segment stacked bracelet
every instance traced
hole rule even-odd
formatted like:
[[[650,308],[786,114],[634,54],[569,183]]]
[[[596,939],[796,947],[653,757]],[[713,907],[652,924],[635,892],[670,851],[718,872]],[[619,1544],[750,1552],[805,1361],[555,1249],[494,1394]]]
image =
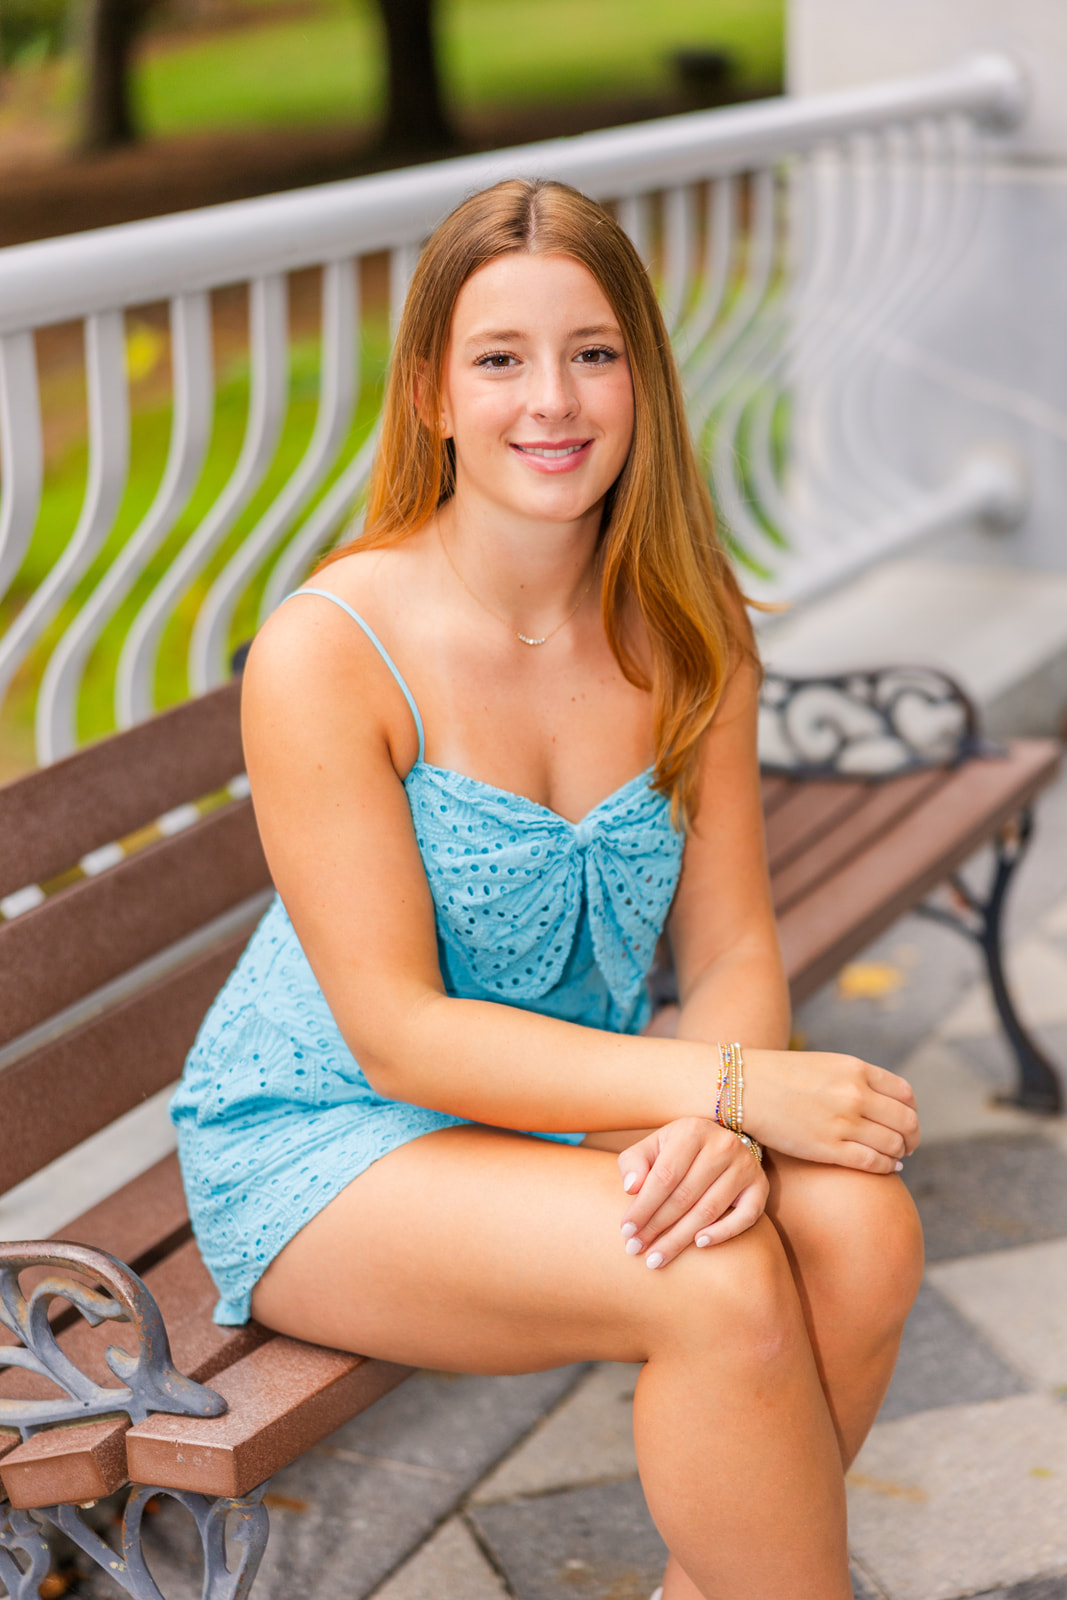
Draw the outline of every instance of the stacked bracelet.
[[[743,1059],[740,1043],[718,1043],[720,1064],[716,1100],[715,1116],[720,1125],[732,1131],[751,1151],[762,1165],[763,1153],[759,1143],[743,1131],[743,1107],[744,1073]]]

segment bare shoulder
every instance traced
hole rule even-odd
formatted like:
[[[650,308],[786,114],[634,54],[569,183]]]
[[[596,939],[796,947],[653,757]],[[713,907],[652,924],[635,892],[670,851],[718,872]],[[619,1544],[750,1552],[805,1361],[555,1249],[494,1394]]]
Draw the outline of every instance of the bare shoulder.
[[[261,757],[266,768],[328,748],[335,759],[344,751],[367,754],[383,747],[405,770],[414,761],[416,738],[404,699],[373,641],[345,607],[353,609],[372,626],[392,585],[389,579],[391,551],[355,552],[330,566],[310,586],[320,594],[297,594],[278,607],[259,630],[247,657],[242,694],[242,722],[247,754],[252,765]],[[344,602],[336,605],[328,594]]]

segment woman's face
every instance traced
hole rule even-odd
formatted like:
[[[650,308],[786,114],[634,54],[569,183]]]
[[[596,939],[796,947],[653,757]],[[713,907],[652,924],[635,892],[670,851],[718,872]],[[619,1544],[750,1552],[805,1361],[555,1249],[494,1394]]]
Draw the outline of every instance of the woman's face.
[[[511,254],[487,263],[466,282],[456,302],[442,383],[442,426],[456,446],[457,497],[473,495],[503,512],[539,520],[573,523],[599,504],[623,467],[632,440],[634,407],[630,368],[618,323],[601,288],[585,267],[566,256]]]

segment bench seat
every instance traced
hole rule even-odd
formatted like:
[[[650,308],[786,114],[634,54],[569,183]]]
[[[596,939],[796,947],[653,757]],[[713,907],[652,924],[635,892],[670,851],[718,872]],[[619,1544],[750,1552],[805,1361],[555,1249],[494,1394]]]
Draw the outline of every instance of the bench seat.
[[[163,1313],[175,1366],[226,1399],[230,1410],[216,1418],[155,1415],[132,1429],[126,1416],[48,1429],[19,1445],[17,1435],[0,1433],[3,1485],[13,1506],[19,1509],[102,1498],[130,1480],[231,1498],[248,1492],[401,1382],[411,1371],[404,1366],[325,1349],[273,1334],[253,1321],[243,1327],[221,1328],[210,1320],[217,1293],[191,1237],[176,1155],[171,1155],[63,1228],[56,1237],[102,1250],[136,1264]],[[59,1308],[53,1318],[61,1347],[83,1372],[106,1386],[116,1381],[102,1359],[106,1345],[136,1349],[136,1336],[128,1323],[95,1328]],[[55,1390],[45,1379],[16,1369],[0,1370],[0,1398],[49,1398]],[[13,1340],[0,1328],[0,1343]]]

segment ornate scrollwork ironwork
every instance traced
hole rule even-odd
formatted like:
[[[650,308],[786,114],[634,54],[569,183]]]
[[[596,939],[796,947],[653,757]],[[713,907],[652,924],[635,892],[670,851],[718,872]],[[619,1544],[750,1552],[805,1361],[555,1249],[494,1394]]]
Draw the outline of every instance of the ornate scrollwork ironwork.
[[[84,1521],[75,1505],[58,1505],[20,1512],[0,1505],[0,1580],[12,1600],[38,1600],[39,1586],[49,1569],[49,1548],[42,1530],[48,1523],[60,1531],[134,1600],[166,1600],[147,1566],[143,1548],[143,1518],[150,1501],[166,1496],[176,1500],[192,1515],[199,1533],[204,1563],[201,1600],[247,1600],[266,1546],[269,1530],[268,1512],[262,1501],[266,1483],[240,1498],[211,1498],[190,1492],[138,1485],[130,1490],[122,1520],[121,1555]],[[233,1566],[228,1561],[227,1538],[239,1557]],[[25,1566],[14,1558],[20,1552]]]
[[[153,1412],[205,1416],[218,1416],[228,1408],[220,1396],[176,1371],[162,1317],[150,1290],[136,1274],[110,1254],[74,1244],[29,1242],[0,1244],[0,1321],[21,1343],[0,1347],[0,1367],[18,1367],[44,1377],[64,1393],[53,1399],[20,1400],[0,1398],[0,1425],[17,1428],[25,1438],[43,1426],[124,1411],[135,1424]],[[125,1387],[102,1387],[80,1370],[61,1349],[49,1319],[50,1304],[58,1297],[69,1301],[92,1327],[109,1320],[131,1323],[137,1334],[136,1354],[111,1345],[104,1356],[108,1366]],[[55,1269],[25,1294],[19,1275],[32,1268]]]
[[[0,1496],[0,1583],[10,1600],[39,1600],[40,1586],[50,1571],[51,1553],[40,1524],[31,1512],[15,1510]]]
[[[981,737],[976,709],[964,690],[947,674],[929,667],[902,666],[800,678],[767,669],[760,697],[760,762],[765,773],[799,777],[843,778],[896,776],[937,766],[954,766],[969,758],[992,754],[995,748]]]

